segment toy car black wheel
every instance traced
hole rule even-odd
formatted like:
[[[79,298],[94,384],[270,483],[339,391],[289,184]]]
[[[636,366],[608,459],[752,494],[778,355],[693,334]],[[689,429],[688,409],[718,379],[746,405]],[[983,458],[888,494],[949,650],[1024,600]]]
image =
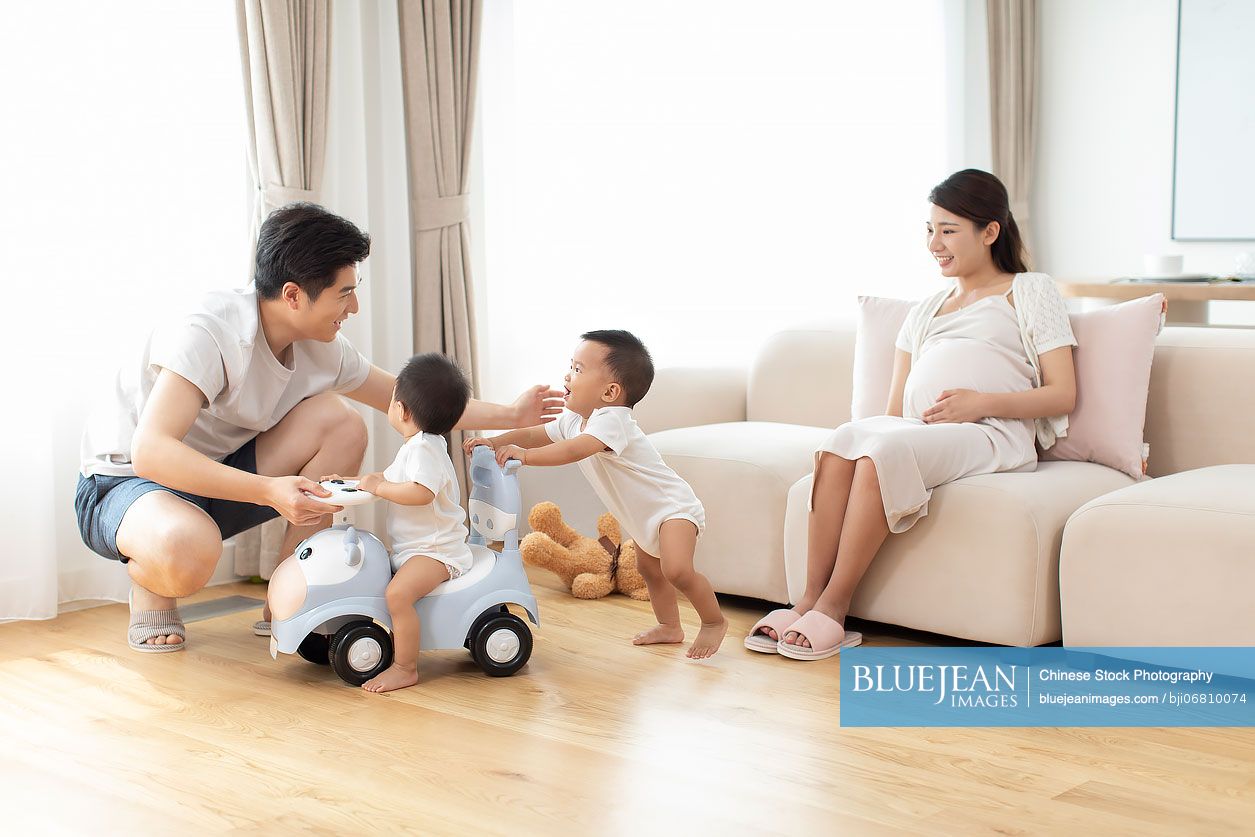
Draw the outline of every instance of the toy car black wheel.
[[[531,654],[533,643],[531,632],[525,622],[517,616],[509,613],[495,616],[480,623],[472,638],[471,653],[474,660],[484,672],[492,676],[508,676],[514,674],[526,664]]]
[[[345,682],[358,687],[389,667],[393,659],[393,645],[389,633],[373,622],[360,621],[351,623],[341,628],[331,641],[329,653],[330,664],[337,675]]]
[[[464,645],[475,663],[480,664],[477,655],[475,641],[480,629],[490,620],[499,615],[508,615],[510,611],[506,605],[499,605],[482,613],[477,618],[468,632]]]
[[[308,662],[321,665],[330,665],[329,655],[331,640],[330,635],[315,633],[310,633],[302,641],[298,647],[297,654]]]

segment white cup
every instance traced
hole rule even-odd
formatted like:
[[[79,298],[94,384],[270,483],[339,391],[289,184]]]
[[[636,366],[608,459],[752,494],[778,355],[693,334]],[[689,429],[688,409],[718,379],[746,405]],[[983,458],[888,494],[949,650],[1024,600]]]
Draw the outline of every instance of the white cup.
[[[1235,258],[1235,274],[1240,277],[1245,278],[1255,278],[1255,252],[1241,252]]]
[[[1183,268],[1183,256],[1179,254],[1168,255],[1164,254],[1146,254],[1143,258],[1143,267],[1144,275],[1153,277],[1162,276],[1174,276],[1180,274]]]

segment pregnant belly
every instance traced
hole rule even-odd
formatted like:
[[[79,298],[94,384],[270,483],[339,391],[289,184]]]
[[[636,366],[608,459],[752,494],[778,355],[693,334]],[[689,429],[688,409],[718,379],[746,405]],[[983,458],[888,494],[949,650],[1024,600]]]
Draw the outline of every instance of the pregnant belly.
[[[987,393],[1020,392],[1032,388],[1031,369],[1024,360],[1011,357],[991,345],[975,340],[962,339],[942,342],[923,352],[913,364],[905,386],[903,404],[904,417],[920,418],[925,410],[933,406],[943,390],[966,389]]]

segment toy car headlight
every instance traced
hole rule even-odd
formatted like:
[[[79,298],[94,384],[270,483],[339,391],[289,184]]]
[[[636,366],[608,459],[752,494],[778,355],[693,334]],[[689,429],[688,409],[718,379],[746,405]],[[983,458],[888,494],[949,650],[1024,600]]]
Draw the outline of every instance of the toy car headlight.
[[[294,555],[281,563],[271,577],[267,594],[273,621],[283,621],[297,614],[305,602],[307,591],[307,584],[299,562],[300,558]]]

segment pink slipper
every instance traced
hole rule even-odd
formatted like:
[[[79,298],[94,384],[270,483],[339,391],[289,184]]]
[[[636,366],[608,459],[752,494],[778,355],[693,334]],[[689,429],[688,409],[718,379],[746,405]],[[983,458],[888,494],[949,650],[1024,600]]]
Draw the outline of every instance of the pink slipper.
[[[858,632],[846,632],[840,623],[816,610],[811,610],[780,633],[781,640],[777,645],[778,654],[797,660],[816,660],[825,659],[837,655],[844,648],[862,644],[862,635]],[[798,634],[810,642],[810,647],[786,643],[782,638],[789,632]]]
[[[776,633],[777,637],[783,637],[785,630],[799,619],[800,615],[794,609],[781,608],[772,611],[757,622],[752,628],[750,633],[744,640],[745,647],[752,651],[763,653],[777,653],[777,640],[773,640],[770,636],[760,632],[763,627],[771,628]]]

